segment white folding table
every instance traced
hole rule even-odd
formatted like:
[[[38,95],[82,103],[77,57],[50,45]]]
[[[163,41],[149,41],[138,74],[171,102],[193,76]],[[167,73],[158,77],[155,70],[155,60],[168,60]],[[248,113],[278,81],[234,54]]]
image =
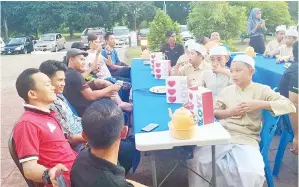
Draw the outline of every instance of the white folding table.
[[[151,151],[173,149],[171,148],[182,146],[193,146],[191,145],[200,146],[212,146],[212,179],[211,183],[213,187],[217,187],[216,180],[216,172],[215,149],[215,145],[228,144],[230,143],[231,136],[219,122],[214,123],[201,126],[198,126],[196,130],[197,130],[196,136],[194,138],[186,140],[180,140],[176,139],[171,136],[169,131],[152,132],[144,133],[139,133],[135,134],[135,141],[137,150],[142,151]],[[153,186],[157,187],[157,182],[156,169],[155,158],[153,154],[151,157],[152,172]]]

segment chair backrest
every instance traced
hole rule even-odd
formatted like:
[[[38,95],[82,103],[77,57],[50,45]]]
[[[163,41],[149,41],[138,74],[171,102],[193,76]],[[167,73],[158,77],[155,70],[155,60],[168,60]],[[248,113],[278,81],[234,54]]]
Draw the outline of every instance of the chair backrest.
[[[269,149],[274,135],[279,123],[281,119],[281,116],[277,117],[275,122],[272,121],[274,120],[267,120],[267,118],[272,117],[273,119],[273,116],[270,116],[269,111],[264,110],[263,113],[263,120],[262,129],[260,135],[261,139],[260,144],[260,149],[262,153],[267,152],[268,152]]]
[[[43,187],[44,185],[45,184],[35,182],[26,178],[24,175],[23,168],[22,169],[22,164],[19,163],[19,158],[18,160],[17,154],[15,148],[15,144],[13,138],[13,131],[10,135],[8,142],[8,146],[11,156],[18,168],[25,180],[29,187]]]

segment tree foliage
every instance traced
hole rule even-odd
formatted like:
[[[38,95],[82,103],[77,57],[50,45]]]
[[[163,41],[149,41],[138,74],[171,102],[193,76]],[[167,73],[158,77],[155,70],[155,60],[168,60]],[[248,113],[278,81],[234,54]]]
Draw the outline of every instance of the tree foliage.
[[[165,35],[168,29],[169,31],[170,29],[175,31],[177,36],[177,42],[180,43],[182,42],[180,34],[179,25],[177,22],[173,22],[169,16],[163,11],[160,9],[159,8],[156,12],[156,15],[154,19],[150,24],[150,31],[147,36],[148,36],[148,41],[149,47],[151,51],[159,51],[162,44],[164,44],[166,41],[166,37]]]
[[[188,27],[191,32],[198,38],[202,36],[206,36],[209,37],[211,33],[216,31],[220,33],[222,39],[226,40],[231,39],[239,35],[241,31],[245,31],[246,25],[246,17],[245,13],[246,9],[243,7],[235,6],[231,6],[226,2],[192,2],[191,4],[192,10],[188,17]]]

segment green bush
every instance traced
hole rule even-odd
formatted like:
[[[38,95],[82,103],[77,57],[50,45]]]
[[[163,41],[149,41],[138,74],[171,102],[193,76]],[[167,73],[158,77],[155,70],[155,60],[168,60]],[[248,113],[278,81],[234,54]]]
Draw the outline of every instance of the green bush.
[[[232,39],[239,35],[240,31],[244,33],[247,23],[247,15],[245,15],[246,8],[241,6],[231,6],[226,2],[191,2],[192,11],[189,13],[187,23],[189,30],[193,33],[196,38],[203,36],[207,36],[209,37],[212,32],[219,32],[221,39],[226,40]]]
[[[154,19],[150,24],[150,31],[147,36],[148,36],[148,43],[150,51],[160,51],[160,47],[166,42],[166,37],[165,35],[168,29],[169,31],[170,29],[175,31],[177,36],[177,43],[182,43],[182,41],[180,33],[179,25],[177,22],[173,22],[169,16],[163,11],[161,9],[157,9],[155,18]]]

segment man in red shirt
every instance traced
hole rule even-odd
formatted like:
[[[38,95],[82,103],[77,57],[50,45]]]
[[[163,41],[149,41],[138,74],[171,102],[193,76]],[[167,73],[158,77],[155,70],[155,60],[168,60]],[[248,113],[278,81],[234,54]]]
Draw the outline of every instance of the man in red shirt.
[[[69,185],[70,183],[70,171],[77,154],[71,149],[70,145],[65,137],[60,125],[55,118],[55,112],[50,111],[50,104],[56,100],[56,96],[54,89],[48,76],[42,73],[38,69],[30,68],[22,72],[17,79],[16,86],[17,91],[20,97],[23,98],[26,104],[24,105],[25,111],[20,118],[13,131],[13,137],[15,144],[15,148],[20,162],[23,168],[25,177],[33,181],[43,183],[47,186],[58,186],[55,176],[56,171],[63,171],[64,178]]]

